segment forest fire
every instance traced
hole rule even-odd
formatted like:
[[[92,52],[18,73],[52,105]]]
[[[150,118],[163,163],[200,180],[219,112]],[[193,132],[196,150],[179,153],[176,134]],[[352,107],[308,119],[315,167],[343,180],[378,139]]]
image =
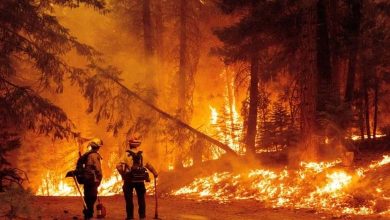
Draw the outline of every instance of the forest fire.
[[[37,188],[36,195],[41,196],[79,196],[79,192],[78,192],[75,184],[73,178],[44,178],[41,185]],[[121,185],[122,180],[118,172],[114,172],[110,177],[104,178],[99,188],[99,195],[103,196],[107,196],[119,194],[122,190],[122,183]]]
[[[260,201],[267,206],[275,208],[281,207],[290,208],[295,208],[314,209],[318,211],[330,211],[342,214],[367,215],[377,213],[385,213],[389,211],[389,207],[385,210],[378,210],[375,203],[380,200],[389,200],[388,192],[384,192],[379,185],[372,194],[359,203],[354,202],[356,199],[353,190],[362,182],[366,181],[365,177],[377,169],[381,169],[390,163],[388,155],[384,155],[382,160],[374,162],[366,168],[358,168],[355,171],[339,168],[340,161],[329,162],[327,163],[302,162],[298,170],[291,170],[286,168],[281,170],[275,170],[257,169],[242,173],[237,174],[228,172],[215,173],[209,176],[197,179],[190,184],[172,192],[172,195],[181,196],[188,198],[194,198],[200,200],[215,200],[221,202],[228,202],[233,200],[252,199]],[[371,184],[384,184],[371,182]],[[361,169],[365,175],[361,175]]]
[[[47,178],[42,181],[42,183],[37,190],[36,193],[37,196],[78,196],[80,195],[72,178],[62,179],[59,180],[51,178]],[[108,196],[117,195],[122,193],[122,187],[123,183],[121,177],[116,170],[112,175],[108,177],[103,179],[98,189],[100,196]],[[147,184],[148,194],[153,193],[153,190],[151,184]],[[82,188],[82,185],[79,186]]]
[[[362,139],[362,136],[360,135],[352,135],[351,138],[353,141],[357,141]],[[386,137],[386,134],[382,134],[378,133],[374,136],[377,138],[381,138]],[[367,139],[368,137],[368,135],[364,135],[364,139]]]
[[[185,216],[207,219],[261,219],[270,212],[276,215],[275,219],[293,219],[303,213],[302,220],[323,218],[335,214],[337,219],[347,215],[360,215],[358,219],[370,219],[374,216],[390,218],[390,79],[389,75],[390,39],[390,0],[287,0],[283,1],[215,0],[146,0],[142,1],[102,0],[4,0],[0,2],[0,216],[11,219],[66,219],[93,218],[95,214],[103,215],[104,206],[95,202],[97,194],[115,202],[109,205],[117,208],[121,202],[122,211],[109,212],[108,219],[150,218],[150,202],[156,203],[155,214],[157,220],[158,204],[162,204],[163,219],[181,219]],[[232,204],[236,206],[227,214],[211,216],[209,203],[220,209]],[[128,209],[134,187],[137,192],[139,213]],[[49,203],[47,212],[28,212]],[[196,213],[187,207],[200,206]],[[178,203],[157,203],[159,199]],[[118,194],[124,194],[125,200],[116,199]],[[156,197],[143,196],[145,186],[147,193]],[[59,210],[57,206],[64,205],[66,210]],[[260,212],[247,212],[253,207]],[[93,211],[98,204],[99,212]]]

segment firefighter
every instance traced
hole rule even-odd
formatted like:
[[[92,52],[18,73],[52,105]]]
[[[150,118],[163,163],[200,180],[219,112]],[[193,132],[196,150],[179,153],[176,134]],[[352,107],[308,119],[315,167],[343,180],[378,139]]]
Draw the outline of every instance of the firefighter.
[[[135,138],[133,138],[128,141],[128,145],[131,150],[127,150],[127,155],[123,158],[121,163],[117,165],[117,168],[122,177],[124,181],[123,190],[126,204],[126,208],[127,220],[134,219],[133,189],[135,189],[137,195],[138,201],[138,213],[141,220],[146,218],[146,211],[145,192],[146,194],[145,181],[151,182],[150,181],[147,170],[153,173],[155,179],[159,175],[154,168],[150,163],[146,162],[139,146],[141,145],[141,141]]]
[[[86,157],[85,168],[88,173],[92,174],[92,178],[88,178],[84,184],[84,197],[87,208],[83,210],[84,215],[84,219],[92,219],[94,212],[94,205],[97,199],[98,192],[98,188],[102,179],[101,159],[103,159],[98,152],[101,146],[103,146],[103,140],[96,138],[89,143],[91,150],[85,153]]]

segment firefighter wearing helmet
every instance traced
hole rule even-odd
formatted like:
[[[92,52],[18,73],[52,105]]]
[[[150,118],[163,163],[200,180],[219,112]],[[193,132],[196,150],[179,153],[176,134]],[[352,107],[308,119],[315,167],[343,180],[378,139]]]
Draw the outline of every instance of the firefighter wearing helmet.
[[[126,208],[127,220],[134,219],[133,189],[134,191],[134,188],[137,194],[138,202],[139,209],[138,210],[139,217],[141,220],[146,218],[146,209],[145,196],[146,190],[145,185],[145,181],[150,182],[148,170],[153,173],[155,179],[158,175],[158,173],[150,163],[146,161],[142,151],[140,148],[141,142],[138,138],[131,138],[127,143],[129,149],[126,156],[122,158],[122,162],[117,165],[117,169],[121,175],[124,182],[123,189],[126,204]]]
[[[102,179],[102,175],[101,160],[102,158],[98,152],[103,145],[103,141],[98,138],[93,138],[89,144],[90,150],[85,153],[82,157],[85,157],[85,167],[88,172],[92,174],[92,178],[90,178],[84,182],[84,197],[87,208],[83,210],[84,215],[84,219],[92,219],[94,212],[94,205],[97,199],[98,192],[98,188]]]

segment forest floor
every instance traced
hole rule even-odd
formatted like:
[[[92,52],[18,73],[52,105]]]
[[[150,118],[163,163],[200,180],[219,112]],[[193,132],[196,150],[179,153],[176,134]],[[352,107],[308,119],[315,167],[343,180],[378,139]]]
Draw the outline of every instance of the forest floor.
[[[250,200],[236,200],[226,203],[221,203],[217,201],[198,201],[194,199],[188,199],[177,196],[163,196],[168,194],[162,193],[158,200],[159,204],[159,218],[167,220],[261,220],[309,220],[324,219],[331,220],[336,219],[377,220],[390,220],[390,215],[384,216],[377,215],[363,216],[339,215],[329,212],[323,212],[311,209],[271,208],[266,208],[260,201]],[[33,196],[32,201],[29,208],[33,217],[22,219],[66,220],[78,220],[82,219],[82,202],[80,197],[57,197]],[[125,204],[123,196],[118,195],[114,196],[100,197],[107,210],[107,220],[121,220],[125,219]],[[372,161],[381,159],[383,154],[390,154],[389,142],[387,142],[385,147],[376,151],[371,150],[367,151],[364,150],[356,156],[354,167],[366,166]],[[147,195],[147,219],[153,219],[155,206],[154,197]],[[166,174],[165,180],[171,178],[192,181],[194,178],[180,178],[181,173],[187,173],[186,176],[194,176],[201,172],[190,172],[190,170],[186,170],[182,172],[175,172],[173,177]],[[161,184],[159,188],[159,192],[168,191],[182,186],[174,186],[171,184]],[[10,208],[0,202],[0,220],[3,219],[2,215]],[[179,181],[160,181],[160,183],[169,182],[181,182]],[[387,174],[386,169],[383,174],[385,178]],[[181,183],[181,185],[185,185],[189,183]],[[135,210],[137,210],[137,204],[135,204]],[[135,197],[133,202],[137,203]]]
[[[378,216],[334,216],[330,213],[318,213],[313,210],[306,210],[278,209],[262,208],[261,203],[252,200],[236,201],[224,204],[213,201],[207,201],[199,202],[194,200],[184,199],[176,197],[165,197],[159,199],[159,218],[169,220],[204,220],[208,219],[221,220],[236,220],[240,219],[245,220],[304,220],[327,219],[354,219],[358,220],[379,219],[390,219],[390,217]],[[40,219],[63,220],[82,219],[82,203],[79,197],[35,197],[33,200],[32,209],[35,215],[40,217]],[[120,195],[116,196],[102,197],[101,199],[107,210],[107,214],[106,219],[113,220],[121,220],[125,219],[125,205],[124,198]],[[153,196],[147,196],[147,219],[153,219],[155,205]],[[137,211],[137,204],[135,204],[136,209]]]

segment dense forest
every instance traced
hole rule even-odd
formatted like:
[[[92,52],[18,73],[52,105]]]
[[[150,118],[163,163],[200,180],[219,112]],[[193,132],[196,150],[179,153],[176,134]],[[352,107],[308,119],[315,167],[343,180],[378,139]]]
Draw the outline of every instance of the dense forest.
[[[0,7],[0,191],[12,183],[31,188],[35,194],[48,181],[56,183],[73,167],[79,151],[85,151],[87,141],[98,136],[106,142],[102,150],[104,171],[111,176],[115,164],[124,152],[126,139],[135,135],[143,140],[144,150],[161,171],[178,170],[226,157],[260,161],[275,155],[285,155],[272,163],[296,164],[303,160],[318,161],[339,158],[344,161],[350,156],[349,151],[359,156],[365,149],[389,148],[390,126],[390,2],[383,0],[155,0],[2,0]],[[42,194],[50,194],[48,189]]]

